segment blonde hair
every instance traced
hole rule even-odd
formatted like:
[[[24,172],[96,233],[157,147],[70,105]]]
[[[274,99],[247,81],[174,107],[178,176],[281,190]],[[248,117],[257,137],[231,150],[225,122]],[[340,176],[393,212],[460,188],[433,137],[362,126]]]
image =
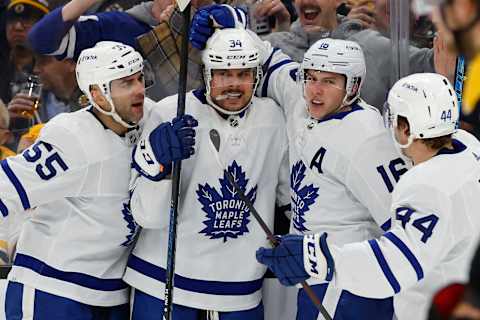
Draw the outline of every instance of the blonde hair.
[[[1,99],[0,100],[0,127],[3,128],[8,128],[10,123],[10,119],[9,114],[7,108]]]

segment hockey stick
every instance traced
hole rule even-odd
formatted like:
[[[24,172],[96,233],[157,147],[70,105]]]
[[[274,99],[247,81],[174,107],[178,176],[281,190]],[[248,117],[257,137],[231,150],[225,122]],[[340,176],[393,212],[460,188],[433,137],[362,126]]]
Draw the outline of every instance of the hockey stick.
[[[221,161],[219,156],[220,148],[220,137],[219,132],[215,129],[211,129],[209,133],[211,141],[215,148],[217,152],[217,159],[219,163],[224,170],[228,181],[233,186],[239,197],[246,205],[267,236],[267,237],[271,244],[275,247],[279,245],[279,242],[255,208],[250,200],[245,194],[241,188],[237,183],[235,179],[231,173],[227,170],[225,165]],[[306,293],[310,299],[323,316],[325,320],[332,320],[332,319],[323,305],[310,286],[304,280],[301,284]]]
[[[166,271],[166,276],[164,302],[164,320],[172,320],[174,280],[176,248],[178,209],[179,189],[181,169],[181,160],[174,163],[172,177],[172,192],[170,213],[168,245]],[[182,40],[180,54],[180,63],[179,82],[177,106],[177,117],[183,116],[185,112],[185,107],[187,83],[188,49],[188,32],[190,24],[190,12],[191,6],[188,2],[182,12],[183,20],[182,31],[181,29]]]
[[[455,80],[454,87],[457,97],[458,102],[459,114],[461,114],[462,110],[462,104],[463,84],[465,76],[465,61],[464,56],[461,55],[457,57],[456,69],[455,72]]]

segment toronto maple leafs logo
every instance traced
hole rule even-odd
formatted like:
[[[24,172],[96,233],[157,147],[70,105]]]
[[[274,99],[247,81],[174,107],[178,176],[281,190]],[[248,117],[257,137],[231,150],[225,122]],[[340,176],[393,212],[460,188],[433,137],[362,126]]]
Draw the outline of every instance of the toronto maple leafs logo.
[[[301,186],[302,182],[305,177],[306,166],[302,161],[298,161],[292,168],[290,179],[291,181],[291,193],[292,201],[291,201],[293,217],[293,225],[295,229],[301,232],[310,231],[305,226],[305,215],[318,196],[318,192],[319,188],[315,187],[311,184],[306,186]]]
[[[130,203],[123,203],[123,206],[122,213],[124,221],[127,222],[127,227],[129,231],[129,232],[126,236],[126,241],[125,241],[120,245],[128,247],[134,242],[135,238],[135,237],[139,230],[139,226],[138,225],[135,221],[132,214],[131,213],[130,207]]]
[[[206,214],[207,220],[202,222],[206,226],[201,232],[213,239],[221,239],[225,242],[230,238],[234,239],[248,232],[248,227],[250,214],[249,209],[244,201],[240,200],[239,196],[235,189],[229,182],[227,178],[226,172],[224,172],[223,178],[218,179],[221,186],[220,193],[213,187],[207,183],[204,185],[199,184],[198,188],[196,192],[199,200],[202,205],[202,209]],[[232,165],[228,166],[227,170],[233,177],[235,181],[244,192],[253,205],[256,199],[257,185],[247,191],[248,180],[245,173],[235,160]]]

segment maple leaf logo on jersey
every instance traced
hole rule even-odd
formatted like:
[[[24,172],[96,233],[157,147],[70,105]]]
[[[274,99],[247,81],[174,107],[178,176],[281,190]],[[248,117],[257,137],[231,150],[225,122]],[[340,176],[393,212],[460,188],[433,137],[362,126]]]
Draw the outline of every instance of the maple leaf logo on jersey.
[[[203,185],[199,184],[198,190],[196,192],[199,200],[202,205],[202,210],[207,213],[207,220],[203,221],[206,227],[198,233],[203,233],[213,239],[223,238],[224,243],[230,238],[234,239],[248,232],[248,227],[250,212],[245,202],[240,199],[234,187],[229,183],[225,171],[222,179],[221,177],[219,180],[221,186],[220,193],[213,187],[208,184]],[[257,186],[247,191],[246,188],[249,181],[239,165],[234,160],[232,165],[227,168],[228,172],[234,177],[235,181],[244,192],[253,205],[256,199]]]
[[[128,247],[132,244],[139,229],[138,225],[135,221],[132,214],[131,213],[130,207],[130,203],[123,203],[123,207],[122,212],[123,218],[127,223],[127,228],[129,229],[129,233],[126,236],[127,240],[120,245]]]
[[[306,166],[302,161],[298,161],[292,168],[290,177],[291,181],[291,201],[293,217],[293,225],[295,229],[301,232],[310,231],[305,226],[305,221],[304,214],[308,211],[310,207],[315,201],[319,194],[318,193],[319,188],[313,186],[313,184],[301,187],[302,182],[305,177]]]

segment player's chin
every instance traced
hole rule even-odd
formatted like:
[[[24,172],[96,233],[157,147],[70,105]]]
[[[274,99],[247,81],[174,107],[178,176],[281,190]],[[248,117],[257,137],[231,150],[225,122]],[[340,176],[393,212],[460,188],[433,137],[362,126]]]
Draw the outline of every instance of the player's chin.
[[[246,104],[247,103],[243,100],[245,99],[226,99],[228,100],[224,100],[221,106],[224,109],[228,111],[237,111],[243,109]]]
[[[320,120],[325,117],[325,116],[327,112],[325,104],[321,103],[322,104],[312,103],[312,101],[309,105],[309,110],[308,110],[311,117],[312,117],[315,119]]]
[[[136,122],[140,121],[143,116],[144,111],[143,104],[144,103],[138,104],[132,104],[130,110],[131,118],[132,121]]]

